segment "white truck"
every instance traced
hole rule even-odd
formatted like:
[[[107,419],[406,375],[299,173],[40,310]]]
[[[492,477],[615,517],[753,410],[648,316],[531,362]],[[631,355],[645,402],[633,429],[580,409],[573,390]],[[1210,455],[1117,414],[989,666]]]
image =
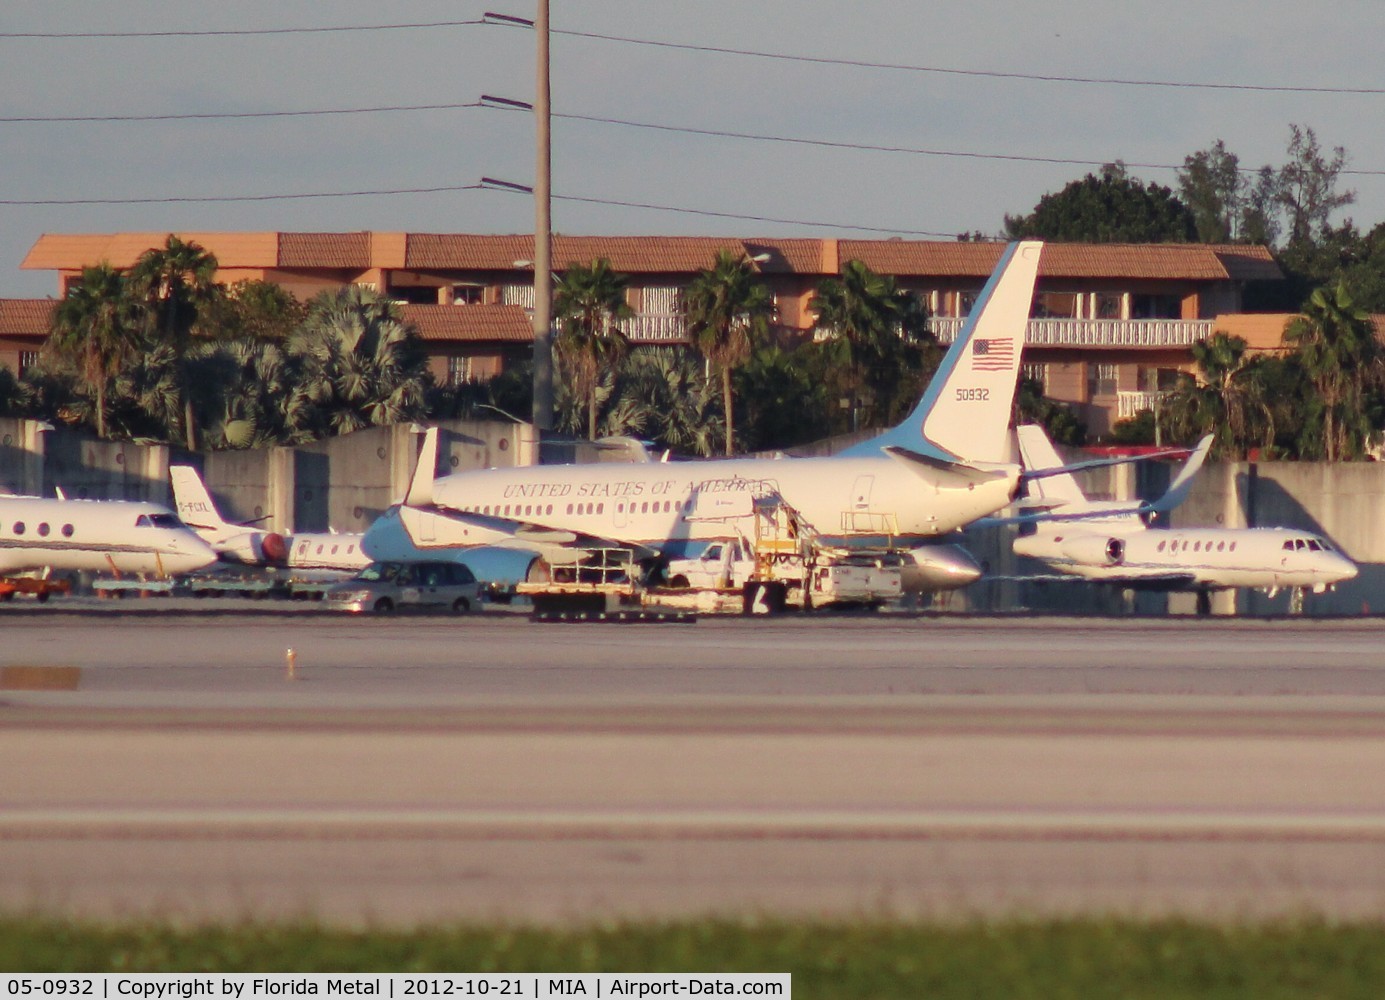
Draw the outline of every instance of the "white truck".
[[[895,553],[828,549],[809,545],[806,555],[798,546],[785,551],[764,543],[758,558],[749,541],[741,537],[712,542],[698,557],[670,560],[666,577],[672,589],[735,591],[746,593],[749,610],[758,610],[761,598],[809,607],[833,605],[879,605],[902,596],[902,561]]]

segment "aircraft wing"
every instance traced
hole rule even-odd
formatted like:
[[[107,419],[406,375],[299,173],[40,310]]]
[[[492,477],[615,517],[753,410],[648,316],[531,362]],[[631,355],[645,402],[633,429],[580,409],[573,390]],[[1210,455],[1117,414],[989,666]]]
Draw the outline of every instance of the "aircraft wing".
[[[460,526],[471,526],[485,532],[485,541],[477,541],[473,545],[528,550],[544,556],[563,556],[570,558],[573,550],[596,549],[619,549],[632,552],[636,559],[652,558],[659,554],[656,550],[635,543],[564,529],[557,529],[535,522],[460,511],[437,505],[424,508],[402,507],[400,513],[404,525],[417,548],[464,548],[469,546],[446,537],[433,541],[424,536],[438,536],[435,524],[427,531],[418,530],[424,525],[424,518],[435,518]]]

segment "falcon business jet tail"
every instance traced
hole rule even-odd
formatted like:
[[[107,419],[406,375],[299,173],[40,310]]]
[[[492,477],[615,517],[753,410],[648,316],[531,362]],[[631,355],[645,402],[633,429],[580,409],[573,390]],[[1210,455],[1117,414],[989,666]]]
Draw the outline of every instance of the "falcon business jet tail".
[[[913,551],[915,566],[905,574],[905,588],[919,590],[965,585],[981,573],[965,549],[936,542],[968,523],[1006,507],[1016,495],[1021,471],[1009,444],[1009,420],[1042,247],[1038,241],[1010,244],[917,406],[901,424],[836,456],[815,458],[743,458],[674,462],[521,467],[457,473],[435,480],[437,429],[428,432],[416,474],[403,504],[382,516],[366,534],[366,551],[376,559],[419,558],[423,550],[451,549],[467,560],[500,550],[510,556],[506,580],[523,579],[535,559],[555,549],[622,547],[650,568],[664,559],[695,555],[711,541],[735,538],[767,504],[788,508],[805,531],[834,545],[880,545],[882,538]],[[501,574],[472,565],[479,577],[497,581]]]
[[[1272,595],[1289,588],[1320,593],[1358,575],[1357,566],[1321,535],[1289,528],[1203,528],[1149,529],[1149,516],[1168,513],[1183,502],[1211,447],[1210,435],[1199,444],[1163,497],[1151,503],[1089,501],[1071,475],[1060,474],[1034,480],[1032,500],[1049,511],[1024,520],[1013,546],[1016,554],[1037,559],[1061,573],[1131,589],[1197,591],[1199,612],[1210,610],[1209,593],[1214,590],[1255,587]],[[1041,426],[1022,426],[1015,431],[1026,468],[1049,469],[1062,465],[1056,451]]]
[[[361,548],[362,534],[299,533],[289,536],[224,520],[196,469],[191,466],[175,465],[169,467],[175,505],[183,521],[212,547],[221,561],[250,566],[279,567],[346,572],[362,569],[371,562]]]

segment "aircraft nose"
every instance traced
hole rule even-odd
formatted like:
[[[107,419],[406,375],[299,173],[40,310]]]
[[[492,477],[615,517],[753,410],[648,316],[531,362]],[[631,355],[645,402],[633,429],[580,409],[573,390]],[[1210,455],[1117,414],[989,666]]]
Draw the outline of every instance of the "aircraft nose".
[[[1336,555],[1332,569],[1335,577],[1342,581],[1354,579],[1359,575],[1359,567],[1349,559],[1340,555]]]

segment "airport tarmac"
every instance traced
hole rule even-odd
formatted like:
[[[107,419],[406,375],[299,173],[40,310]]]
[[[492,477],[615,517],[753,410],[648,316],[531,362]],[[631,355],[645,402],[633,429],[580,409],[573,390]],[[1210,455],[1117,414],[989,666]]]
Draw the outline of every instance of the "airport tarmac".
[[[158,611],[0,610],[0,909],[58,915],[226,920],[303,917],[352,925],[487,919],[561,921],[716,914],[832,917],[1074,913],[1181,914],[1230,918],[1309,914],[1385,917],[1385,623],[1375,619],[1281,621],[918,617],[907,616],[705,620],[682,625],[537,624],[513,614],[361,620],[314,613],[204,613],[205,605],[158,604]]]

